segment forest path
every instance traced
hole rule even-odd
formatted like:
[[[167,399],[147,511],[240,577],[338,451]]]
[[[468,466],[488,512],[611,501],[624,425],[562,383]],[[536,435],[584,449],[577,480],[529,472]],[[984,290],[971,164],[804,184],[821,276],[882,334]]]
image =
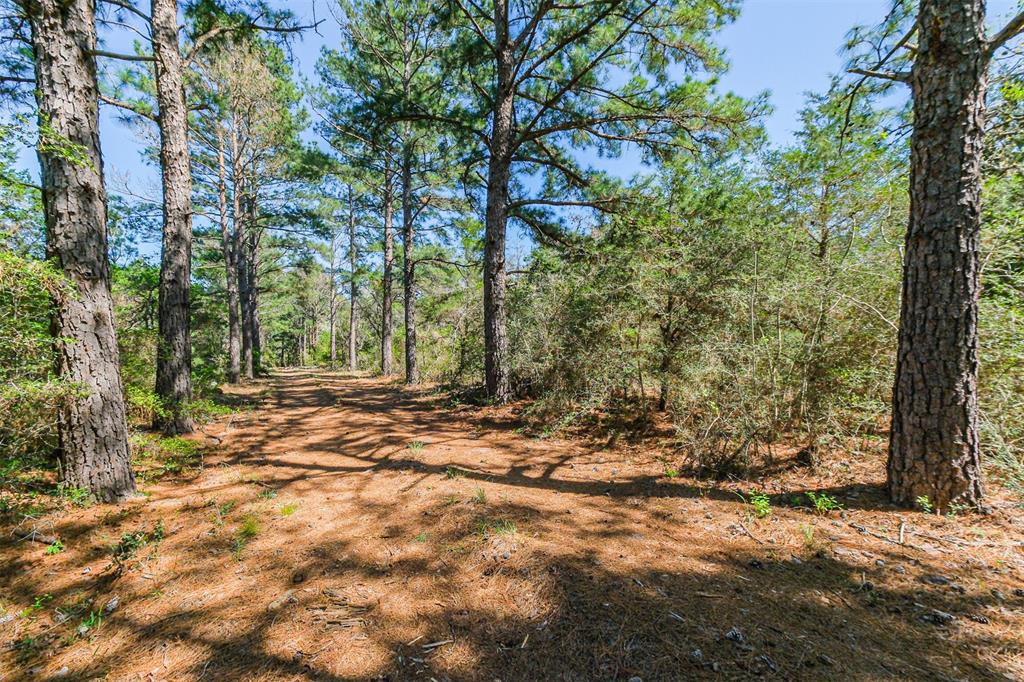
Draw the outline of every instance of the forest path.
[[[53,595],[52,607],[89,603],[70,622],[48,625],[51,632],[73,631],[83,614],[119,597],[101,627],[64,644],[41,662],[18,663],[15,652],[1,655],[37,675],[2,679],[46,679],[65,668],[72,679],[151,680],[613,680],[744,679],[761,675],[789,679],[997,679],[1024,673],[1021,644],[1024,616],[1020,530],[1004,519],[979,520],[970,527],[985,532],[943,542],[915,536],[903,547],[861,531],[894,538],[901,518],[871,505],[825,516],[779,506],[759,520],[733,491],[688,479],[666,477],[658,453],[642,446],[603,450],[579,441],[529,438],[518,433],[507,409],[444,406],[440,397],[377,378],[298,368],[280,372],[248,389],[268,394],[261,405],[211,424],[204,469],[184,479],[166,479],[145,487],[148,498],[120,508],[96,507],[66,515],[51,530],[66,540],[67,551],[48,557],[37,543],[1,546],[8,600],[21,607],[43,593]],[[149,533],[150,539],[114,578],[108,548],[133,530]],[[914,514],[906,522],[923,532],[949,537],[950,527]],[[164,538],[151,539],[158,522]]]

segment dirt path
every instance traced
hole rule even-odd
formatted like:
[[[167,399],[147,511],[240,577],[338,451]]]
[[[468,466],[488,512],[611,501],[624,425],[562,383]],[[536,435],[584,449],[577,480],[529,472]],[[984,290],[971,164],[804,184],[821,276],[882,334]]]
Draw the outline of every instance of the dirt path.
[[[123,508],[95,507],[51,519],[47,530],[62,538],[68,549],[51,557],[38,542],[0,544],[3,607],[15,614],[46,594],[42,608],[0,624],[2,639],[24,643],[0,657],[0,679],[221,680],[607,680],[746,679],[756,675],[788,679],[1012,679],[1024,676],[1024,557],[1020,514],[1011,510],[959,523],[915,514],[902,517],[871,500],[870,490],[843,498],[846,511],[824,515],[777,506],[762,520],[729,489],[664,476],[664,465],[643,449],[603,451],[578,442],[530,439],[517,433],[501,411],[442,407],[434,397],[411,394],[382,380],[298,370],[279,373],[270,383],[272,395],[259,410],[238,414],[206,429],[214,439],[202,471],[186,479],[164,480],[145,489],[149,497]],[[110,568],[110,546],[135,530],[149,535],[119,577]],[[116,595],[118,603],[96,626],[76,635],[78,624]],[[905,545],[896,544],[904,521]]]

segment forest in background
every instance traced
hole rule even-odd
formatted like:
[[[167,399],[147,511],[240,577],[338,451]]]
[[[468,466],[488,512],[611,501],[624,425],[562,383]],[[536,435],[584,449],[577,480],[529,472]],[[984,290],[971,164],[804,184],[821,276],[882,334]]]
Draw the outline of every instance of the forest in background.
[[[40,43],[50,2],[5,2],[2,92],[6,121],[0,131],[0,448],[4,480],[14,484],[26,470],[55,467],[76,409],[96,391],[66,370],[68,342],[50,323],[57,308],[82,296],[56,262],[38,179],[16,166],[18,149],[37,147],[49,165],[93,172],[108,233],[88,246],[71,238],[70,248],[95,257],[82,271],[109,268],[118,369],[136,456],[170,438],[219,413],[218,388],[286,366],[323,364],[441,385],[461,400],[500,402],[524,397],[524,417],[541,433],[601,420],[639,430],[663,412],[675,430],[679,468],[710,476],[746,476],[773,445],[796,446],[812,467],[819,451],[884,449],[889,431],[901,314],[901,266],[906,256],[913,109],[902,84],[873,77],[883,61],[892,73],[911,66],[917,53],[904,36],[919,18],[917,3],[898,2],[876,27],[853,28],[847,48],[851,72],[835,76],[829,91],[809,94],[793,144],[771,146],[760,124],[769,98],[742,99],[715,88],[727,60],[714,35],[742,9],[735,2],[595,2],[582,12],[536,3],[495,3],[341,0],[322,21],[339,21],[344,42],[323,50],[314,75],[295,73],[288,47],[316,22],[256,4],[154,0],[152,11],[118,0],[98,2],[99,33],[126,32],[136,51],[122,55],[93,49],[99,72],[94,99],[121,112],[126,132],[148,140],[147,160],[164,170],[161,200],[112,191],[104,203],[99,149],[84,145],[39,108],[32,84],[44,73]],[[1019,493],[1024,485],[1024,218],[1024,71],[1012,24],[991,63],[983,144],[977,399],[980,450],[995,479]],[[642,155],[646,171],[626,179],[586,161]],[[64,489],[115,498],[108,482],[92,488],[69,474],[63,461]],[[976,502],[913,495],[910,506],[947,508]],[[530,235],[530,248],[509,248],[505,225]],[[141,242],[162,240],[160,258],[140,253]]]

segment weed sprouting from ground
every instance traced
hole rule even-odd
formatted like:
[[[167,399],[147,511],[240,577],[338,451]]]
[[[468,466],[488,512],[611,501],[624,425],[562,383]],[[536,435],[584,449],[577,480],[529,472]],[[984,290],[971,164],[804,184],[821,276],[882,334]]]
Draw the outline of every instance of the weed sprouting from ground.
[[[253,514],[248,514],[243,517],[240,525],[235,532],[232,544],[232,554],[236,561],[240,561],[242,553],[248,543],[260,533],[261,529],[258,517]]]
[[[510,536],[517,533],[517,526],[513,520],[501,518],[503,519],[481,519],[477,525],[477,533],[484,539],[494,536]]]
[[[164,537],[165,532],[161,521],[158,521],[151,533],[144,530],[139,530],[123,534],[119,542],[111,548],[112,566],[114,566],[116,575],[122,574],[129,562],[136,557],[141,549],[152,543],[159,543]]]
[[[843,507],[836,498],[824,493],[816,493],[812,491],[807,493],[807,496],[811,501],[814,506],[815,512],[820,515],[826,515],[833,511],[839,510]]]
[[[771,514],[771,503],[770,499],[765,493],[761,492],[751,491],[748,501],[753,509],[754,516],[759,519],[767,517]]]
[[[290,516],[296,512],[298,508],[298,504],[293,503],[289,503],[284,505],[280,508],[280,512],[282,516],[286,517]]]

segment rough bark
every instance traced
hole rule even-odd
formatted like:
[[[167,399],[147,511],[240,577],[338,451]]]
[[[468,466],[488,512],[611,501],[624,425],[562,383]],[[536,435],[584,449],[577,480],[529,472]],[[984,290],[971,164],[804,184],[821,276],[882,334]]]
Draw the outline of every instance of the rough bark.
[[[415,239],[414,212],[412,186],[412,168],[413,158],[411,145],[407,142],[403,151],[402,170],[403,254],[403,286],[405,337],[405,384],[418,384],[420,380],[416,350],[416,316],[415,261],[414,255]]]
[[[356,239],[356,228],[354,199],[352,187],[348,186],[349,219],[349,252],[351,273],[350,284],[350,307],[348,347],[349,370],[353,372],[358,370],[357,342],[358,326],[358,306],[357,302],[358,290],[357,278],[358,262],[358,247]]]
[[[241,183],[247,190],[243,195],[239,208],[241,219],[235,224],[238,232],[239,256],[238,260],[239,272],[240,305],[242,314],[242,341],[243,369],[247,378],[252,379],[260,373],[261,369],[260,361],[262,341],[258,305],[258,257],[259,229],[257,223],[258,210],[248,183]]]
[[[52,322],[57,352],[58,373],[62,379],[83,389],[60,404],[57,415],[61,479],[67,485],[88,491],[96,499],[115,502],[134,495],[136,487],[130,464],[128,433],[111,295],[106,226],[107,212],[98,129],[98,96],[95,59],[90,55],[96,47],[94,2],[87,0],[41,0],[21,3],[31,28],[41,135],[44,144],[39,147],[48,258],[62,271],[73,291],[57,297]],[[73,154],[60,153],[73,145]]]
[[[393,291],[394,245],[393,204],[393,188],[390,168],[386,167],[384,173],[384,181],[382,197],[384,230],[383,235],[382,309],[381,332],[381,372],[385,377],[394,373],[393,345]]]
[[[188,433],[194,428],[187,408],[192,396],[191,372],[190,307],[192,223],[191,202],[192,185],[188,144],[188,113],[184,96],[183,67],[178,39],[177,0],[152,0],[151,27],[156,70],[156,88],[159,113],[160,147],[163,193],[163,227],[159,293],[159,343],[157,352],[156,393],[163,400],[165,412],[157,416],[155,426],[168,435]]]
[[[977,412],[979,258],[981,158],[988,59],[985,40],[984,0],[921,0],[918,22],[918,51],[911,73],[915,125],[911,145],[911,212],[905,247],[903,293],[888,470],[888,488],[895,503],[911,506],[925,496],[934,507],[943,511],[952,503],[977,505],[982,495]]]
[[[251,380],[255,375],[252,332],[253,331],[249,274],[250,270],[248,254],[248,230],[246,224],[246,216],[242,207],[245,184],[238,156],[234,155],[232,175],[234,181],[232,214],[237,274],[239,290],[239,301],[241,336],[241,369],[244,377]],[[233,129],[232,134],[233,149],[237,149],[237,135]]]
[[[499,403],[507,402],[512,396],[509,372],[509,345],[505,304],[507,283],[505,256],[514,113],[514,54],[508,33],[508,8],[506,0],[496,0],[495,5],[495,17],[497,60],[497,83],[492,124],[491,146],[487,182],[484,257],[484,311],[485,379],[487,396]]]
[[[228,382],[234,384],[239,382],[241,371],[241,337],[236,242],[230,226],[227,192],[227,171],[225,159],[225,141],[223,129],[218,126],[218,208],[225,268],[226,286],[226,301],[228,312],[228,365],[227,372]]]
[[[242,372],[247,379],[254,379],[255,371],[253,352],[253,331],[248,258],[245,245],[244,222],[239,221],[236,225],[237,265],[239,288],[239,298],[241,318],[241,364]]]
[[[335,228],[332,232],[331,248],[329,305],[329,360],[332,368],[337,364],[337,328],[338,292],[337,288],[338,256],[337,230]]]

